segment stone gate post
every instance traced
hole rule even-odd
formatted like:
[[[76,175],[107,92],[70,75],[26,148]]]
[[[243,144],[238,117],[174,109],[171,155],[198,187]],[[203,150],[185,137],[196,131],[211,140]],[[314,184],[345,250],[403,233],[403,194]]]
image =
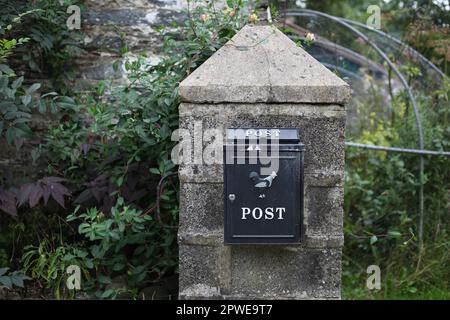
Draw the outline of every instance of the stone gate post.
[[[191,134],[191,147],[184,150],[192,161],[185,161],[179,166],[180,189],[179,260],[180,288],[179,297],[183,299],[340,299],[341,280],[341,249],[343,245],[343,203],[345,104],[352,94],[348,85],[293,42],[285,35],[273,26],[246,26],[201,66],[179,85],[179,90],[182,101],[179,108],[180,128]],[[303,238],[300,244],[224,245],[224,187],[223,164],[204,161],[204,155],[212,141],[207,129],[225,130],[229,128],[298,128],[301,142],[305,145],[304,162],[304,197]]]

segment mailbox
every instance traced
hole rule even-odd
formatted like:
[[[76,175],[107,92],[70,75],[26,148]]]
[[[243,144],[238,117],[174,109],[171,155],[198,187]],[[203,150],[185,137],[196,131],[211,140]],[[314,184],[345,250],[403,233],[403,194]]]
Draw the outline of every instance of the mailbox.
[[[303,179],[304,145],[300,143],[298,129],[274,128],[243,128],[241,129],[228,129],[226,141],[224,148],[224,200],[225,204],[224,225],[224,243],[229,244],[284,244],[301,242],[303,231]]]

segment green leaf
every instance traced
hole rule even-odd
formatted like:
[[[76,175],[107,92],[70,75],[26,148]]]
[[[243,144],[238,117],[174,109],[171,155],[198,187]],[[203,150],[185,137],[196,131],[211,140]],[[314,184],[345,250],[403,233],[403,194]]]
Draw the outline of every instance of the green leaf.
[[[370,243],[371,245],[375,244],[378,240],[377,236],[375,235],[373,235],[370,239]]]
[[[7,287],[7,288],[11,289],[12,287],[12,282],[10,277],[6,276],[0,276],[0,283]]]
[[[6,132],[6,139],[8,144],[12,145],[13,141],[14,141],[16,135],[16,131],[15,127],[10,127]]]
[[[30,86],[27,90],[27,93],[30,94],[31,94],[37,90],[41,87],[41,84],[39,83],[34,83],[34,84]]]
[[[107,298],[111,297],[114,293],[114,290],[110,289],[105,291],[99,296],[102,298]]]
[[[94,266],[92,259],[86,259],[85,261],[85,265],[88,269],[92,269]]]
[[[24,95],[26,96],[22,96],[21,99],[24,106],[27,106],[31,101],[32,97],[29,95]]]
[[[2,275],[6,274],[6,272],[10,269],[7,267],[3,268],[0,268],[0,276],[4,276]]]
[[[46,111],[46,105],[44,100],[40,100],[39,103],[38,111],[42,114],[44,114]]]
[[[122,270],[125,266],[125,265],[121,263],[117,263],[113,266],[113,270],[115,271],[119,271]]]
[[[13,70],[8,66],[4,64],[0,64],[0,70],[1,72],[6,74],[9,75],[13,75],[15,74]]]
[[[111,284],[112,282],[111,278],[107,276],[102,275],[98,275],[97,280],[100,282],[98,283],[105,284]]]
[[[50,96],[55,96],[59,95],[55,92],[50,92],[45,94],[44,94],[40,97],[43,98]]]
[[[401,233],[397,231],[389,231],[388,234],[390,237],[397,238],[401,237]]]
[[[11,277],[11,280],[14,285],[18,287],[23,288],[24,286],[24,278],[20,275],[15,275]]]
[[[123,175],[122,177],[121,175],[117,180],[117,184],[119,187],[122,186],[124,179]]]
[[[149,171],[154,174],[160,175],[161,174],[159,170],[160,169],[154,168],[150,168],[150,170]]]

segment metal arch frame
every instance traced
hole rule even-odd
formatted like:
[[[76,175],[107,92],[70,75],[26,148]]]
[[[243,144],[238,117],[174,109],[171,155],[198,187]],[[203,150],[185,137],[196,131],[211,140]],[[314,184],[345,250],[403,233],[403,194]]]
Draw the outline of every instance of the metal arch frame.
[[[404,87],[408,95],[408,97],[413,107],[416,123],[418,130],[418,139],[419,149],[423,151],[424,147],[423,128],[419,110],[418,110],[415,99],[409,86],[406,80],[401,73],[395,66],[383,51],[364,34],[351,25],[346,21],[344,19],[321,12],[307,9],[297,9],[293,10],[286,10],[281,12],[284,17],[288,16],[302,16],[306,15],[321,16],[337,23],[345,27],[352,32],[360,37],[375,50],[388,65],[397,76]],[[424,153],[419,153],[419,212],[419,224],[418,228],[419,252],[421,252],[423,248],[423,233],[424,211],[424,186],[423,182],[424,174]],[[401,148],[389,148],[393,151],[397,151]],[[374,147],[365,144],[365,148]],[[363,147],[359,145],[352,145],[355,147]]]
[[[418,57],[424,62],[430,66],[433,70],[443,78],[447,78],[447,76],[434,64],[413,48],[396,38],[382,31],[369,27],[366,25],[357,21],[350,20],[345,18],[339,18],[342,20],[349,23],[370,31],[387,38],[391,40],[397,44],[404,47]]]
[[[395,152],[413,154],[427,155],[436,156],[445,156],[450,157],[450,152],[442,151],[421,150],[419,149],[411,149],[394,147],[390,147],[371,145],[363,144],[351,142],[345,142],[346,146],[351,147],[374,150],[382,151]]]

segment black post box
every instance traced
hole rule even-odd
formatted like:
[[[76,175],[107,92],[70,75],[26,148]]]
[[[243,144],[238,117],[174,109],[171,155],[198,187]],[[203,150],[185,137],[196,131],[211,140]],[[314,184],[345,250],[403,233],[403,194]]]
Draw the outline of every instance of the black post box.
[[[224,243],[229,244],[277,244],[300,243],[303,236],[303,179],[304,145],[300,143],[299,134],[297,129],[274,128],[270,129],[262,128],[227,129],[227,139],[224,149],[224,199],[225,203],[224,226]]]

